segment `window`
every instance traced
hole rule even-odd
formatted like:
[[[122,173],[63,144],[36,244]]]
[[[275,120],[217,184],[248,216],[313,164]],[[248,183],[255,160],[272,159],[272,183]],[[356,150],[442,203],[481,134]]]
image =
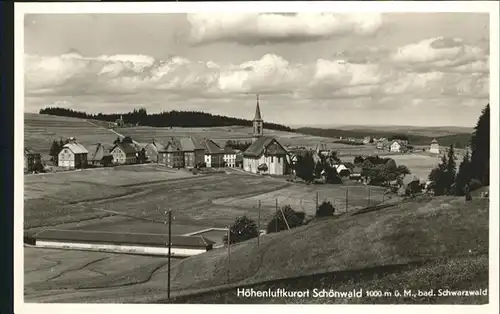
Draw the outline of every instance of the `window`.
[[[271,156],[271,163],[275,162],[274,161],[274,156]]]
[[[281,162],[281,158],[279,157],[277,157],[277,162],[280,163]]]

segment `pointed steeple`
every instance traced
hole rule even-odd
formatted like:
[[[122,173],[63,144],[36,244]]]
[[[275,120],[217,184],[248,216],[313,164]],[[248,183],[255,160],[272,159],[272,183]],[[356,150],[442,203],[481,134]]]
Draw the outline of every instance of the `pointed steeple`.
[[[259,95],[257,95],[257,103],[256,110],[255,114],[254,121],[262,121],[260,110],[259,103]]]

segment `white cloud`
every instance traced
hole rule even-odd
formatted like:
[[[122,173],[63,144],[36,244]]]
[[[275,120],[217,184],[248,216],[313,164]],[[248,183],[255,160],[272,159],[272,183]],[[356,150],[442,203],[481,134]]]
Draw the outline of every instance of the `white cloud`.
[[[372,35],[382,26],[382,16],[378,14],[345,14],[323,13],[300,13],[289,15],[267,13],[263,14],[211,14],[188,14],[188,20],[191,25],[191,38],[193,42],[198,44],[225,41],[237,42],[243,44],[255,44],[273,42],[294,42],[318,40],[340,35]]]
[[[489,62],[489,51],[481,47],[471,45],[466,43],[460,38],[450,38],[439,37],[427,39],[401,47],[391,55],[392,61],[401,66],[417,70],[427,70],[431,69],[444,71],[473,72],[488,72]]]
[[[93,96],[108,99],[112,102],[128,97],[133,97],[141,103],[160,103],[172,97],[180,99],[234,99],[236,104],[241,95],[257,93],[271,95],[279,95],[292,99],[296,97],[312,100],[358,99],[367,98],[372,100],[390,98],[387,102],[374,101],[373,105],[398,104],[394,99],[399,99],[405,103],[419,105],[410,99],[487,99],[489,94],[489,74],[477,70],[484,66],[483,61],[476,61],[462,64],[446,71],[439,67],[433,67],[434,70],[423,70],[417,71],[401,66],[402,60],[396,61],[390,58],[378,62],[352,63],[348,60],[340,59],[318,59],[308,63],[292,63],[277,54],[265,54],[261,58],[236,64],[217,63],[213,61],[195,61],[180,57],[174,57],[167,60],[156,60],[152,57],[130,55],[86,57],[74,53],[57,56],[25,56],[25,92],[27,96],[61,97],[70,96],[75,99],[81,96]],[[419,64],[427,64],[424,60],[431,64],[445,60],[442,55],[428,54],[420,59]],[[448,52],[446,58],[455,56]],[[363,104],[371,104],[365,100]],[[398,66],[394,67],[394,61]]]

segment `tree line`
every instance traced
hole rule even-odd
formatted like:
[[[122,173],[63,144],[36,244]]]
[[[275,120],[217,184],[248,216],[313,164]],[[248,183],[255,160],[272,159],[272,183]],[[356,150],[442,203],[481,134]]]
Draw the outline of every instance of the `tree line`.
[[[441,158],[441,162],[429,173],[429,179],[432,183],[430,188],[434,193],[434,195],[452,195],[461,196],[466,195],[471,191],[475,190],[483,186],[489,186],[490,136],[490,108],[488,104],[482,111],[474,130],[470,142],[471,152],[466,151],[457,169],[457,158],[455,152],[455,147],[451,144],[446,153]]]
[[[92,119],[101,121],[114,122],[122,117],[126,124],[141,125],[155,127],[210,127],[233,126],[252,126],[252,121],[238,118],[230,117],[195,111],[172,111],[148,114],[145,108],[135,109],[131,112],[106,114],[101,113],[93,114],[60,107],[48,107],[40,110],[39,113],[42,114],[71,117],[86,119]],[[281,131],[294,132],[291,128],[284,125],[273,123],[265,123],[265,128],[275,130]]]

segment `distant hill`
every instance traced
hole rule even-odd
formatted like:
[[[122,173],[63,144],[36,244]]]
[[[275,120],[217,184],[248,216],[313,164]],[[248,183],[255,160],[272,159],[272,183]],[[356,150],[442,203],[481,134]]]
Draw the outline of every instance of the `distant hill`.
[[[238,118],[214,115],[208,113],[192,111],[173,111],[149,114],[145,109],[135,109],[131,112],[124,113],[102,114],[104,113],[92,114],[65,108],[55,107],[49,107],[40,110],[40,114],[88,119],[103,121],[114,122],[122,116],[125,123],[136,125],[156,127],[210,127],[233,126],[252,126],[252,121]],[[292,132],[291,128],[280,124],[272,123],[265,123],[265,128],[272,130]]]
[[[438,134],[431,136],[428,129],[418,132],[418,127],[411,130],[395,129],[390,129],[385,131],[381,130],[363,129],[362,128],[346,130],[347,129],[333,129],[311,128],[299,128],[294,131],[300,133],[317,136],[334,138],[343,137],[349,137],[362,138],[366,136],[390,138],[396,136],[403,136],[408,138],[411,145],[428,145],[435,137],[441,145],[446,146],[453,145],[458,148],[463,148],[470,144],[471,133],[453,133],[449,131],[434,132]],[[421,135],[422,133],[427,135]]]

